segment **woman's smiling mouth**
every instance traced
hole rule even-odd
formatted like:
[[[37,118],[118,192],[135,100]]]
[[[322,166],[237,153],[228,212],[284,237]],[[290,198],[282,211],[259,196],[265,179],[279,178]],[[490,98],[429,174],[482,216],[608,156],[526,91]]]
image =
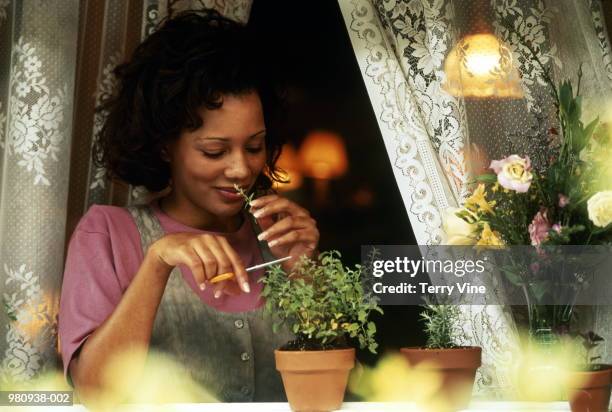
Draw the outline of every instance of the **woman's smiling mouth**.
[[[220,195],[225,199],[232,201],[239,201],[243,200],[243,197],[232,187],[215,187],[215,188]]]

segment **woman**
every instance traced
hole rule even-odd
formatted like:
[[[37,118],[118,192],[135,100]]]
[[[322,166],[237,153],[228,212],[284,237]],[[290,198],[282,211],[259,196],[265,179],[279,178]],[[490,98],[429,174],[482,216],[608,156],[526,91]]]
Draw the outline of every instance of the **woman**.
[[[118,352],[135,347],[159,349],[177,358],[205,388],[222,401],[283,400],[282,387],[274,367],[273,350],[287,336],[275,337],[261,313],[260,282],[263,270],[247,273],[245,267],[282,257],[293,257],[282,265],[289,272],[301,255],[313,256],[320,234],[308,212],[291,201],[270,193],[253,201],[250,211],[263,231],[257,238],[235,185],[247,192],[269,192],[273,180],[279,180],[274,166],[282,144],[265,123],[274,114],[274,97],[246,28],[211,11],[183,13],[166,22],[136,49],[130,61],[114,70],[118,81],[117,93],[102,108],[108,113],[97,144],[97,161],[114,177],[157,193],[165,189],[165,195],[142,207],[93,206],[81,220],[70,241],[63,283],[59,322],[61,349],[66,375],[81,393],[103,389],[100,371]],[[213,285],[211,278],[231,271],[233,278]]]

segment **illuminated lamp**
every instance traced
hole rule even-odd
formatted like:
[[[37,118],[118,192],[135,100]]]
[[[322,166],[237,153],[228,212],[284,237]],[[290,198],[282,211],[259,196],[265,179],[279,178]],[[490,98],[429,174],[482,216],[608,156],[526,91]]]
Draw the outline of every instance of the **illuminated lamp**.
[[[519,72],[515,66],[511,50],[493,34],[484,14],[490,7],[486,1],[480,0],[472,2],[470,13],[471,18],[468,27],[469,32],[461,38],[447,56],[444,65],[445,78],[441,87],[452,95],[457,97],[478,98],[521,99],[524,95],[520,80]]]
[[[315,179],[315,186],[316,200],[319,205],[325,202],[329,180],[341,177],[348,171],[348,158],[345,145],[343,140],[337,133],[319,130],[311,132],[307,135],[302,144],[299,151],[299,157],[302,171],[304,175]]]

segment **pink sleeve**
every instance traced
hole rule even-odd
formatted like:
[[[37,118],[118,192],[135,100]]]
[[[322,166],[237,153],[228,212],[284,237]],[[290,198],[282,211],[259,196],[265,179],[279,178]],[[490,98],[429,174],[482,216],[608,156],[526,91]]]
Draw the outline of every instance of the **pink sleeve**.
[[[69,244],[64,273],[60,303],[58,332],[65,376],[70,381],[68,370],[69,364],[75,354],[87,338],[100,324],[104,322],[118,304],[129,282],[132,268],[139,266],[134,251],[134,241],[121,245],[121,238],[127,238],[131,228],[127,212],[117,208],[112,208],[125,213],[120,214],[120,220],[108,215],[109,207],[93,206],[82,219],[72,236]],[[118,236],[117,228],[123,225],[122,236]],[[129,256],[127,263],[125,253]]]

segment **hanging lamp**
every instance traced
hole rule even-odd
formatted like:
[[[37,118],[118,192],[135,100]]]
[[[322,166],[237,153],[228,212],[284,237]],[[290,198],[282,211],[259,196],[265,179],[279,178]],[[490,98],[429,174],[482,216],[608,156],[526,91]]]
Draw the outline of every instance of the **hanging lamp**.
[[[447,56],[444,65],[445,79],[441,87],[452,95],[458,97],[477,98],[519,99],[524,97],[519,74],[513,60],[512,52],[500,39],[495,36],[489,22],[490,6],[487,0],[474,0],[466,3],[470,5],[466,10],[469,14],[466,34],[461,38]]]

